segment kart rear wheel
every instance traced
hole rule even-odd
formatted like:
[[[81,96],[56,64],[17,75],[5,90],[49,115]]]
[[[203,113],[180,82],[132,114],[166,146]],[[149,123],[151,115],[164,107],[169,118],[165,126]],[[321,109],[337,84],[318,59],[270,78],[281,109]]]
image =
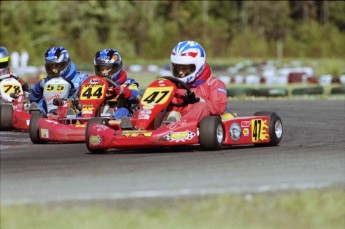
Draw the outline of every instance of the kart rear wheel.
[[[96,117],[95,118],[91,118],[88,122],[86,127],[85,138],[86,145],[89,151],[90,152],[95,154],[99,154],[104,153],[108,150],[106,149],[95,149],[90,147],[89,142],[89,137],[90,139],[89,133],[89,129],[91,124],[99,124],[108,125],[108,119]]]
[[[205,150],[220,150],[221,148],[224,137],[224,129],[223,125],[219,116],[206,116],[208,117],[204,117],[199,125],[199,141],[202,149]]]
[[[34,112],[32,113],[31,114],[29,130],[29,133],[31,141],[35,144],[40,144],[45,143],[41,138],[40,140],[38,124],[38,120],[41,118],[45,118],[47,117],[46,115],[41,113]]]
[[[254,116],[269,116],[270,121],[269,122],[269,131],[270,141],[269,143],[259,144],[253,144],[256,146],[274,146],[278,145],[282,138],[283,134],[283,127],[281,119],[275,112],[259,111],[261,112],[258,112],[254,113]]]
[[[0,107],[0,130],[10,130],[12,127],[12,114],[13,110],[12,105],[8,104],[1,104]]]

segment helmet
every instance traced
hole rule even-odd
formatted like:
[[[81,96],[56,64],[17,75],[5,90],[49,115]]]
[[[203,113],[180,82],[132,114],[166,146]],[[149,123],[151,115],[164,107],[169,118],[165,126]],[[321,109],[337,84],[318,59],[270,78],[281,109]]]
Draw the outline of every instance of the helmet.
[[[122,70],[122,59],[118,51],[114,49],[105,49],[97,52],[94,59],[94,70],[96,75],[99,76],[103,77],[107,77],[115,81],[120,77]]]
[[[48,49],[45,53],[44,63],[45,65],[46,71],[48,76],[56,76],[54,77],[60,76],[65,77],[68,73],[71,67],[71,61],[69,55],[67,51],[64,47],[60,46],[56,47],[53,47]]]
[[[206,54],[202,46],[196,42],[192,41],[184,41],[179,43],[172,51],[170,59],[171,59],[171,69],[173,76],[178,78],[182,81],[188,84],[193,83],[201,74],[205,68]]]
[[[9,62],[10,60],[8,52],[6,48],[2,46],[0,46],[0,75],[7,74],[8,72]]]

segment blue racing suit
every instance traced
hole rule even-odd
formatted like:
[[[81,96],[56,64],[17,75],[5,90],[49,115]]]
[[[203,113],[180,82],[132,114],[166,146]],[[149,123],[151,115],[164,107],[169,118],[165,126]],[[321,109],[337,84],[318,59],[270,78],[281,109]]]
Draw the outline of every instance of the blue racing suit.
[[[126,116],[128,117],[132,116],[138,106],[139,103],[142,96],[142,95],[138,88],[139,84],[138,85],[137,81],[132,78],[127,78],[127,74],[126,71],[122,70],[120,75],[116,80],[112,79],[116,84],[124,88],[123,91],[125,92],[119,96],[119,97],[115,99],[115,98],[108,100],[108,101],[110,105],[114,111],[114,115],[115,119],[119,119]]]
[[[134,111],[134,107],[139,104],[142,95],[138,88],[138,84],[135,80],[131,78],[127,78],[127,79],[121,86],[125,88],[128,88],[131,92],[131,94],[129,98],[120,98],[118,102],[117,108],[114,113],[114,115],[115,119],[119,119],[125,116],[130,117],[128,116],[132,116]]]
[[[77,98],[79,93],[79,89],[86,78],[90,77],[86,74],[78,71],[77,72],[75,64],[71,61],[71,67],[68,73],[64,77],[68,79],[74,84],[74,88],[70,89],[68,98],[72,99]],[[44,84],[52,78],[48,76],[47,78],[42,79],[32,88],[29,99],[30,99],[30,102],[36,102],[39,106],[39,108],[43,111],[41,112],[47,113],[47,107],[45,102],[43,98]]]

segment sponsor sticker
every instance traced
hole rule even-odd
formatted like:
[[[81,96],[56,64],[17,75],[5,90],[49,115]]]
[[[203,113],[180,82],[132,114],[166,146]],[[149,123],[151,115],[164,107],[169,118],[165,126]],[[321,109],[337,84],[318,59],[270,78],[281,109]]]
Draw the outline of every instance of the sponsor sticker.
[[[145,114],[140,114],[138,117],[138,119],[141,119],[148,120],[150,116]]]
[[[241,127],[249,127],[251,125],[251,121],[241,121]]]
[[[138,137],[139,135],[142,136],[146,137],[150,137],[152,136],[152,132],[148,132],[144,130],[135,130],[131,131],[123,131],[122,134],[123,136],[130,137]]]
[[[149,109],[145,109],[140,111],[140,115],[148,115],[152,113],[152,110]]]
[[[147,104],[143,106],[143,109],[153,109],[154,108],[154,104],[150,103],[151,104]]]
[[[82,110],[82,114],[92,114],[93,109],[94,111],[94,106],[92,105],[83,105]]]
[[[233,141],[238,141],[240,139],[241,135],[241,129],[240,125],[236,122],[235,122],[233,123],[232,123],[229,130],[230,136]]]
[[[185,140],[189,140],[193,139],[194,136],[196,136],[196,134],[188,130],[187,131],[177,132],[171,132],[168,134],[164,136],[164,138],[171,142],[181,142],[179,141],[185,142]]]
[[[49,102],[55,98],[60,98],[60,94],[55,94],[47,98],[47,102]]]
[[[101,138],[99,135],[91,135],[89,138],[89,143],[92,145],[99,145],[102,139]]]
[[[243,134],[244,136],[248,136],[249,134],[249,129],[248,128],[244,128],[243,130]]]
[[[99,79],[95,78],[91,78],[93,79],[89,80],[89,83],[92,84],[98,84],[99,83]]]
[[[49,138],[49,133],[48,129],[40,129],[41,134],[41,138]]]

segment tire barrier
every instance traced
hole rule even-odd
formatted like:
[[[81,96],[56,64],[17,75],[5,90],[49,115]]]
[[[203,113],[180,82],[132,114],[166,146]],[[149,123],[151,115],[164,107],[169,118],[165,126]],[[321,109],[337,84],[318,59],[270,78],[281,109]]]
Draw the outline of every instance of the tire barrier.
[[[332,88],[330,93],[333,94],[345,94],[345,87],[336,87]]]
[[[292,95],[319,95],[324,93],[324,91],[323,87],[312,87],[308,88],[297,88],[292,90]]]
[[[229,88],[228,87],[227,92],[228,97],[232,97],[249,96],[255,96],[257,93],[255,89],[251,88]]]
[[[258,89],[257,92],[256,96],[273,97],[281,97],[288,96],[289,93],[287,89],[283,88],[260,88],[262,89]]]

